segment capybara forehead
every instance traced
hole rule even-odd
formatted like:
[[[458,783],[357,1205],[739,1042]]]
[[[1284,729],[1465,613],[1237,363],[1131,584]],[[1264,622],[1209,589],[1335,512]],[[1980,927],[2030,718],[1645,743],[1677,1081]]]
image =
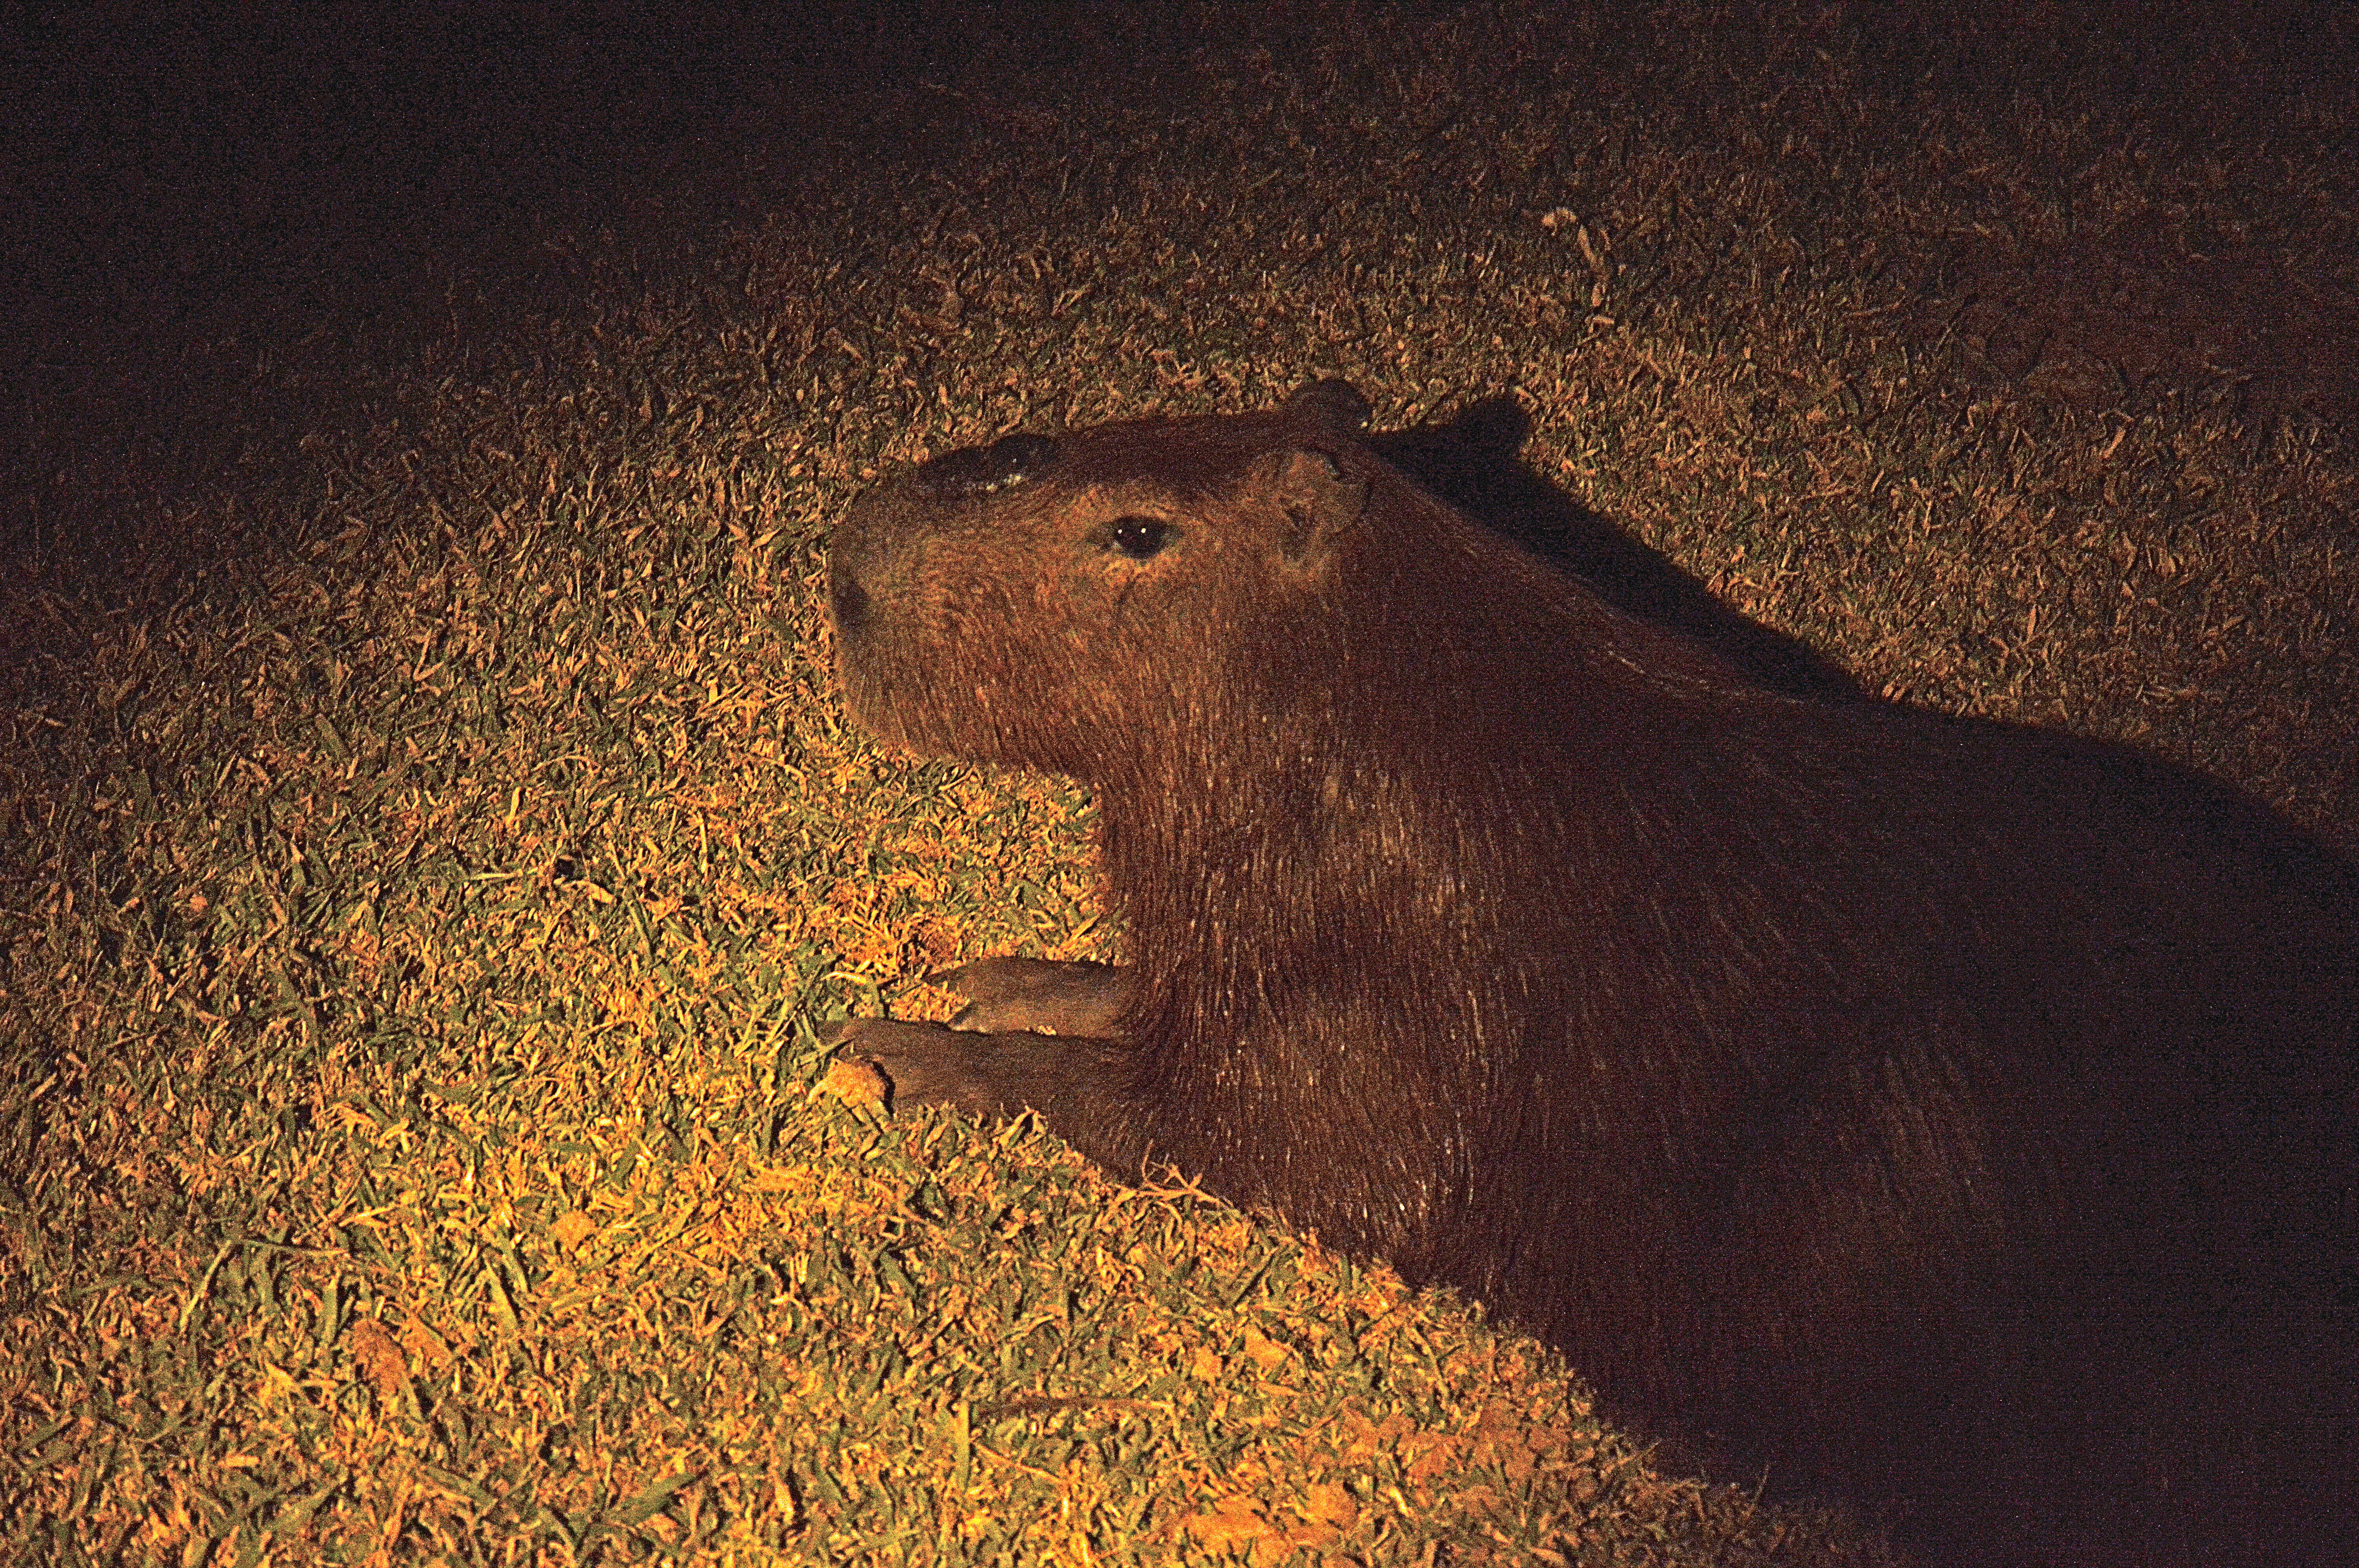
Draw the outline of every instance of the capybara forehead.
[[[1288,420],[1266,414],[1128,421],[1049,436],[1026,433],[940,455],[911,470],[905,481],[919,496],[944,503],[981,500],[1038,484],[1067,492],[1149,485],[1184,502],[1230,491],[1256,459],[1290,444],[1301,435]]]
[[[1256,459],[1290,444],[1301,435],[1289,421],[1268,414],[1123,422],[1098,427],[1069,437],[1071,473],[1090,483],[1145,477],[1177,488],[1218,487],[1231,481]]]
[[[912,489],[941,501],[985,495],[1025,482],[1049,468],[1058,455],[1059,444],[1052,437],[1018,433],[983,447],[962,449],[933,459],[919,466],[908,478]]]
[[[1370,405],[1355,388],[1339,379],[1305,384],[1274,410],[1241,415],[1142,419],[1113,423],[1054,435],[1023,432],[937,456],[900,476],[894,487],[919,502],[953,506],[983,502],[1037,486],[1067,493],[1150,486],[1182,505],[1232,490],[1256,460],[1287,448],[1311,447],[1326,451],[1332,467],[1365,427]]]

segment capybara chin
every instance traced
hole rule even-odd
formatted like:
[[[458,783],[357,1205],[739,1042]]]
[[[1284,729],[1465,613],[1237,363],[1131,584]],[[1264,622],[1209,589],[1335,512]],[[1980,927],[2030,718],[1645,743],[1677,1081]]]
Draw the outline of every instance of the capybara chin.
[[[1560,1347],[1614,1411],[1742,1480],[1863,1501],[1934,1562],[2323,1563],[2359,1543],[2352,1328],[2359,1217],[2359,870],[2234,791],[2126,750],[2059,734],[1772,690],[1717,651],[1634,615],[1459,515],[1372,453],[1357,393],[1330,382],[1258,415],[1123,423],[949,453],[862,497],[833,539],[831,584],[842,684],[859,720],[915,752],[1064,772],[1096,795],[1105,869],[1129,946],[1120,970],[992,960],[962,977],[976,1003],[953,1029],[864,1020],[842,1032],[909,1102],[1003,1116],[1026,1108],[1114,1173],[1158,1161],[1418,1281],[1452,1283]]]

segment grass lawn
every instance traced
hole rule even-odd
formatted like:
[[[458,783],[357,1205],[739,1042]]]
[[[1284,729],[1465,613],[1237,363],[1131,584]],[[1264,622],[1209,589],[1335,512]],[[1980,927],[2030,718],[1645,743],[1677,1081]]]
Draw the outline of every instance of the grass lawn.
[[[1118,957],[1092,882],[1088,799],[1060,781],[896,758],[848,726],[832,690],[822,586],[830,523],[886,467],[1027,426],[1259,407],[1318,375],[1350,376],[1395,429],[1507,395],[1533,422],[1524,465],[1750,617],[1803,639],[1887,697],[2130,740],[2229,779],[2359,850],[2359,91],[2351,23],[2332,6],[2007,5],[1953,24],[1839,5],[1627,5],[1567,17],[1537,1],[1482,7],[1160,5],[1075,23],[1056,6],[767,14],[603,6],[493,19],[214,4],[125,38],[119,17],[12,14],[0,338],[9,395],[0,481],[0,1559],[32,1563],[775,1562],[1879,1563],[1872,1526],[1651,1468],[1644,1444],[1596,1424],[1576,1375],[1529,1341],[1184,1188],[1122,1189],[1038,1133],[881,1112],[857,1074],[831,1073],[816,1028],[852,1011],[942,1017],[928,972],[983,953]]]

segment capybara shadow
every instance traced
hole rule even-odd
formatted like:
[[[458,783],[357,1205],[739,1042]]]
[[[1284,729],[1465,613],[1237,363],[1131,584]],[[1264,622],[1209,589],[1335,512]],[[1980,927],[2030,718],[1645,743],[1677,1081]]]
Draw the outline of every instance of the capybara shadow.
[[[1475,522],[1580,579],[1605,603],[1706,645],[1758,683],[1776,690],[1835,698],[1861,695],[1847,672],[1806,643],[1741,615],[1673,563],[1541,480],[1518,456],[1529,431],[1529,416],[1511,397],[1496,396],[1470,405],[1449,422],[1365,435],[1366,443],[1381,459]]]
[[[1451,1283],[1560,1346],[1615,1413],[1729,1478],[1859,1502],[1934,1563],[2323,1563],[2359,1538],[2353,1310],[2359,1305],[2359,869],[2235,790],[2122,747],[1874,701],[1700,611],[1560,569],[1485,527],[1389,461],[1436,474],[1422,436],[1366,437],[1359,395],[1327,382],[1267,412],[1017,436],[920,464],[861,498],[833,539],[830,581],[841,678],[853,714],[885,739],[919,752],[1060,772],[1095,793],[1104,870],[1128,946],[1119,970],[994,960],[952,977],[976,1001],[955,1028],[858,1020],[841,1032],[908,1103],[1006,1117],[1026,1108],[1117,1175],[1158,1162],[1419,1281]],[[1512,475],[1485,496],[1443,473],[1440,492],[1548,507]]]

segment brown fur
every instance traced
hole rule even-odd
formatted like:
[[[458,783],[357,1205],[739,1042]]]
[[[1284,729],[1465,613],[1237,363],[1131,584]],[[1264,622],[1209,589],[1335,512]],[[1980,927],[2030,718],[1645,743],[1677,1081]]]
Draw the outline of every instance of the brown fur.
[[[1025,1107],[1118,1174],[1156,1159],[1418,1280],[1454,1283],[1555,1342],[1617,1411],[1757,1477],[1890,1504],[1902,1532],[1946,1562],[2300,1562],[2315,1543],[2359,1539],[2352,1490],[2359,871],[2226,787],[2121,749],[2036,730],[1955,720],[1748,670],[1739,640],[1644,617],[1471,523],[1377,457],[1355,393],[1327,383],[1264,415],[1119,425],[952,454],[864,496],[835,539],[832,583],[843,688],[863,722],[917,752],[1065,772],[1093,789],[1130,966],[1088,973],[1001,960],[970,969],[963,1029],[856,1022],[845,1036],[888,1072],[898,1099],[1005,1115]]]

